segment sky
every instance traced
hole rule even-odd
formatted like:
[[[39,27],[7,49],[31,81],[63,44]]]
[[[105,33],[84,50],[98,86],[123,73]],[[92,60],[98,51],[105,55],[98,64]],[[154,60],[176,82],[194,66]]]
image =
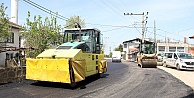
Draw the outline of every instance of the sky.
[[[154,22],[155,20],[156,32],[156,39],[159,40],[165,41],[165,38],[169,38],[173,41],[178,41],[183,42],[184,37],[186,37],[189,44],[194,44],[194,39],[189,39],[189,37],[194,35],[194,0],[30,0],[54,12],[58,12],[60,16],[61,15],[67,18],[75,15],[80,17],[86,23],[86,27],[91,28],[96,28],[100,29],[103,36],[103,40],[105,47],[105,54],[109,54],[115,47],[117,47],[125,41],[136,38],[142,38],[142,24],[141,26],[142,19],[142,15],[124,15],[124,13],[142,14],[143,12],[146,13],[148,12],[147,18],[147,22],[146,26],[148,31],[145,31],[145,38],[154,38]],[[50,17],[50,15],[34,7],[27,3],[23,0],[19,0],[18,11],[18,24],[23,26],[25,22],[26,24],[27,13],[29,10],[32,16],[36,15],[40,15],[44,18],[45,17]],[[9,8],[5,12],[10,16],[11,12],[11,0],[0,0],[3,4]],[[58,19],[57,23],[63,26],[65,25],[65,20]]]

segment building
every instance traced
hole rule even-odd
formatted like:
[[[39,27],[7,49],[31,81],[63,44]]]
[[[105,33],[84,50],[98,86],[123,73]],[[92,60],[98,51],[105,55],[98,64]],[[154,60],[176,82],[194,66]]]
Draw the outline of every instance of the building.
[[[20,46],[19,35],[19,31],[21,27],[21,26],[15,23],[11,22],[10,22],[12,26],[11,27],[11,35],[9,39],[6,39],[8,40],[4,42],[0,42],[1,46],[0,44],[1,48],[0,46],[0,67],[5,67],[7,64],[7,60],[11,60],[11,59],[15,58],[15,63],[19,63],[19,53],[20,55],[19,51],[20,52],[19,50]]]
[[[189,50],[189,47],[194,47],[192,45],[185,43],[157,43],[157,51],[158,53],[167,52],[187,52],[188,54]]]
[[[141,43],[141,39],[140,38],[136,38],[131,40],[125,41],[123,43],[123,59],[125,60],[136,61],[136,56],[139,51],[139,44]],[[147,39],[145,39],[145,43],[151,42]]]
[[[169,42],[171,41],[165,42],[157,42],[157,48],[156,46],[157,52],[157,53],[170,52],[182,52],[191,53],[194,57],[194,46],[193,44],[189,44],[185,41],[187,40],[184,40],[184,43],[176,42]],[[123,42],[123,59],[126,60],[134,61],[136,60],[136,56],[139,51],[139,44],[141,43],[141,39],[139,38],[135,38],[137,39],[134,39],[126,41]],[[154,42],[149,39],[145,39],[145,42]]]

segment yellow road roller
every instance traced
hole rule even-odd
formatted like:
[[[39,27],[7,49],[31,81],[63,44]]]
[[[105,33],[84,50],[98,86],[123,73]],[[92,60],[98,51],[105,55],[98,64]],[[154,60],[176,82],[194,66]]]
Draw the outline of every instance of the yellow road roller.
[[[66,83],[70,84],[71,88],[75,86],[77,82],[84,80],[85,80],[86,77],[97,74],[101,77],[103,77],[103,74],[107,72],[107,62],[104,58],[104,54],[102,50],[101,51],[102,45],[102,35],[99,29],[95,28],[75,28],[71,29],[65,29],[64,34],[64,43],[58,46],[54,49],[49,49],[44,51],[35,58],[36,59],[28,58],[26,60],[26,79],[33,80],[42,81],[55,82]]]
[[[157,64],[157,59],[158,59],[156,51],[156,47],[155,43],[151,42],[144,42],[146,43],[141,43],[140,46],[140,50],[138,54],[137,55],[137,60],[138,66],[140,66],[142,68],[148,68],[153,67],[151,68],[156,68]]]

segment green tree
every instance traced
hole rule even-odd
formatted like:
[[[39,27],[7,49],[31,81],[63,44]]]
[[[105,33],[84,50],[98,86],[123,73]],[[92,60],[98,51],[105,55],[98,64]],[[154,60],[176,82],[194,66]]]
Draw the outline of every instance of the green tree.
[[[0,41],[5,41],[10,35],[10,30],[11,28],[8,15],[5,13],[5,12],[7,8],[7,7],[4,6],[4,4],[3,2],[0,6]]]
[[[110,52],[109,55],[109,57],[112,57],[112,52]]]
[[[121,44],[113,50],[118,51],[124,52],[123,51],[123,45]]]
[[[81,27],[82,28],[87,27],[85,25],[85,21],[84,20],[80,20],[82,19],[78,16],[73,16],[71,17],[66,21],[65,28],[75,28],[75,25],[77,25],[77,22]]]
[[[25,43],[24,41],[25,46],[30,47],[32,47],[36,49],[34,50],[30,50],[26,52],[27,57],[35,57],[46,49],[50,48],[51,46],[56,44],[57,41],[58,43],[59,32],[61,28],[59,24],[58,26],[57,23],[56,17],[55,17],[51,15],[50,19],[50,21],[48,17],[45,18],[43,22],[41,15],[35,16],[33,21],[30,21],[30,12],[28,12],[28,16],[26,20],[27,21],[25,25],[24,23],[24,28],[22,32],[21,33],[21,37],[22,35],[25,39]]]

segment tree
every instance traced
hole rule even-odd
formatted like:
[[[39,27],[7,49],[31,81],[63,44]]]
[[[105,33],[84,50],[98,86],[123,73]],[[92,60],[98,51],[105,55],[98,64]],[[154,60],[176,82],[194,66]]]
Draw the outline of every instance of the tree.
[[[69,17],[71,18],[67,20],[65,26],[65,28],[75,28],[75,25],[77,25],[77,22],[81,27],[82,28],[87,27],[85,25],[85,21],[84,20],[80,20],[82,19],[78,16],[71,16],[73,17]]]
[[[5,12],[7,8],[7,7],[4,6],[4,4],[3,2],[0,6],[0,41],[4,41],[9,38],[10,34],[11,34],[10,31],[11,28],[8,15],[5,13]]]
[[[32,47],[38,50],[34,50],[28,51],[26,53],[27,57],[35,57],[46,49],[50,48],[52,46],[50,45],[55,45],[58,40],[59,32],[61,28],[59,24],[58,26],[57,23],[56,17],[55,17],[51,15],[50,20],[49,19],[47,16],[44,20],[45,21],[42,21],[42,17],[40,15],[36,16],[34,16],[34,21],[30,21],[30,12],[28,12],[28,18],[26,19],[27,23],[25,25],[24,23],[24,28],[22,32],[21,33],[21,37],[22,35],[25,39],[25,43],[24,41],[25,46],[30,47]]]
[[[123,45],[120,44],[120,45],[113,50],[118,51],[124,52],[123,51]]]
[[[109,55],[109,57],[112,57],[112,52],[110,52]]]

